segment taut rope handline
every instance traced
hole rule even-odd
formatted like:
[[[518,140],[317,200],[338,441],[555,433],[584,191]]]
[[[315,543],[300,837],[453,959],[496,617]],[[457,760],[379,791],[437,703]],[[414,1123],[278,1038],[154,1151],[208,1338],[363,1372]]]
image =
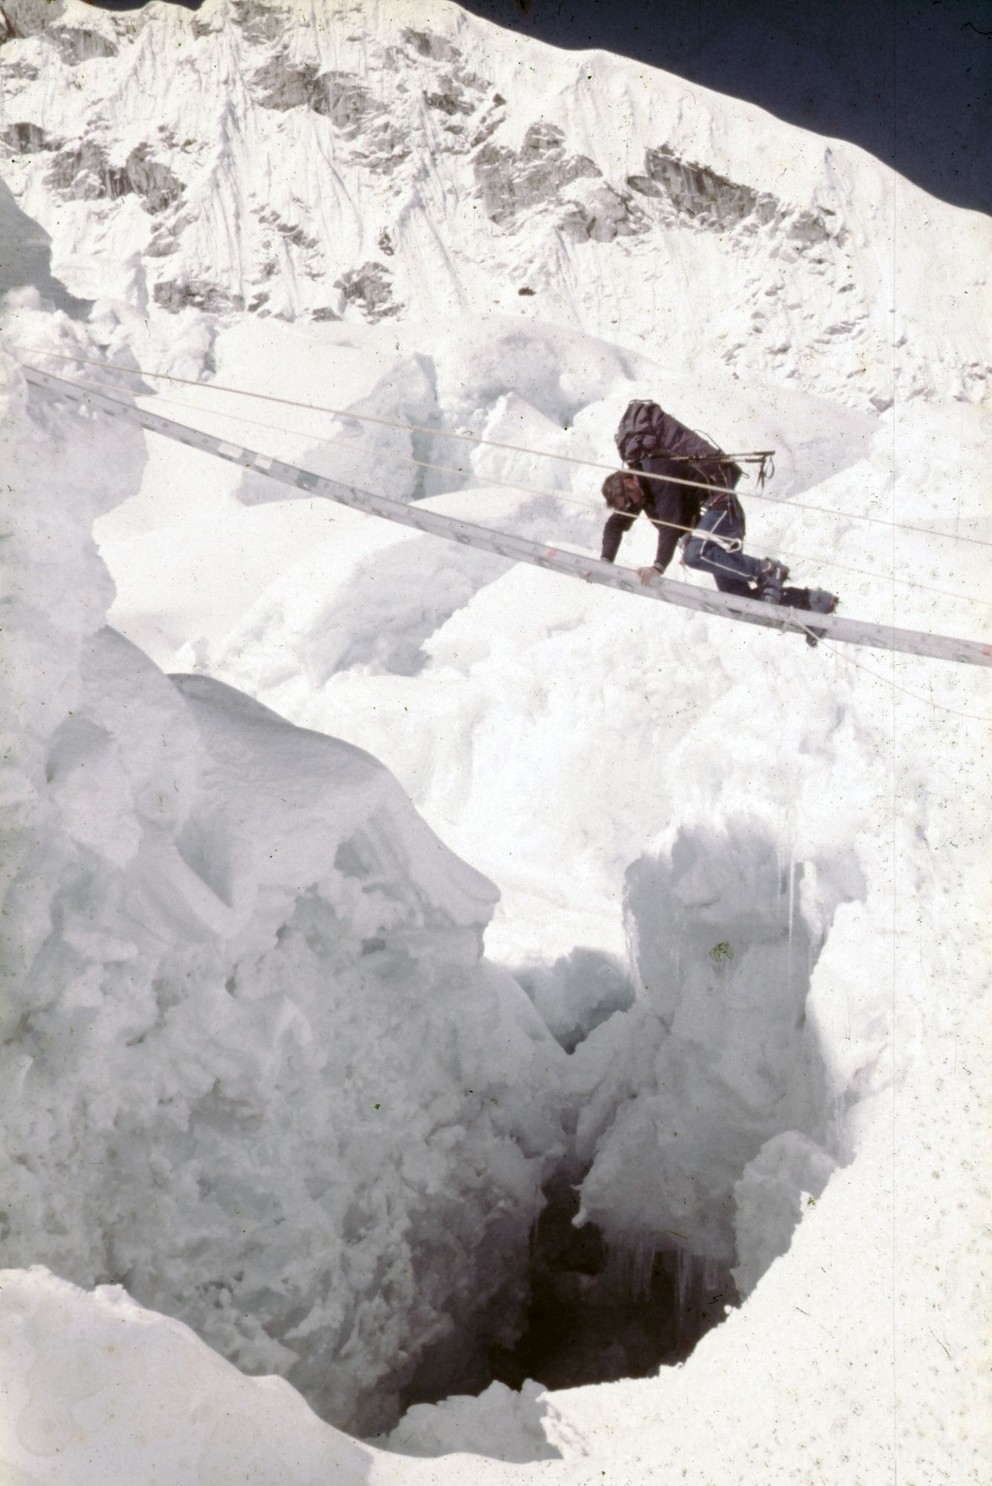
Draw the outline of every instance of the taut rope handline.
[[[250,399],[413,433],[420,433],[442,440],[453,440],[612,473],[619,467],[619,462],[608,464],[572,455],[556,453],[488,439],[481,436],[388,419],[375,415],[334,408],[240,388],[127,366],[94,358],[52,351],[46,348],[18,347],[21,353],[119,372],[129,376],[172,382],[206,391],[222,392]],[[795,500],[784,501],[761,493],[760,489],[747,491],[748,499],[759,499],[794,510],[805,510],[839,519],[863,522],[955,542],[990,547],[992,541],[899,522],[858,512],[825,508]],[[638,472],[641,479],[657,479],[709,491],[713,487],[707,482],[684,480],[674,476]],[[767,456],[768,451],[748,451],[743,453],[719,455],[722,460],[757,460]],[[325,436],[314,434],[315,439]]]
[[[376,415],[314,404],[301,403],[297,400],[233,387],[213,382],[205,382],[172,374],[150,372],[144,369],[38,348],[34,351],[24,347],[29,353],[52,359],[87,365],[136,377],[164,380],[204,390],[211,390],[329,415],[342,419],[369,423],[388,428],[427,435],[433,438],[458,440],[480,446],[611,472],[618,467],[617,463],[607,464],[572,455],[552,453],[485,438],[478,435],[440,429],[436,427],[392,420]],[[651,479],[664,478],[674,483],[707,490],[712,487],[706,482],[687,480],[674,476],[656,476],[645,473],[642,478]],[[738,456],[720,455],[721,461],[734,457],[738,461],[760,459],[762,454],[749,451]]]
[[[601,515],[602,509],[598,502],[571,494],[568,490],[546,486],[525,485],[518,480],[507,480],[467,466],[438,463],[392,449],[383,451],[371,443],[347,441],[327,437],[319,439],[322,445],[337,450],[377,455],[380,462],[396,462],[439,473],[456,475],[462,480],[475,480],[489,487],[511,490],[579,507],[586,512]],[[931,593],[958,603],[968,603],[992,609],[992,598],[986,599],[923,583],[916,579],[900,578],[889,572],[880,573],[840,562],[836,558],[776,545],[781,556],[831,568],[840,572],[900,586],[918,592]],[[234,413],[218,409],[211,416],[285,435],[287,431],[285,425],[252,418],[241,412]],[[668,522],[652,516],[645,509],[640,513],[645,520],[658,527],[668,527],[683,534],[696,530],[680,523]],[[185,407],[183,403],[165,394],[159,394],[155,405]]]
[[[775,629],[809,634],[809,621],[796,611],[659,577],[644,586],[635,572],[588,556],[570,552],[354,488],[144,410],[120,399],[25,365],[25,381],[49,395],[84,405],[89,404],[130,422],[312,494],[444,538],[492,552],[512,562],[520,561],[612,588],[688,608]],[[816,632],[844,642],[992,667],[992,644],[932,635],[830,615],[816,615]]]

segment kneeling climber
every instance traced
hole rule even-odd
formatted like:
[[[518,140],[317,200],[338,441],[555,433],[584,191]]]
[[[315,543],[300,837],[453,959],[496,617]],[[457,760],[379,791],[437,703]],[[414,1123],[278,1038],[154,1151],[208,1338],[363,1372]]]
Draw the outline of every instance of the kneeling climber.
[[[769,603],[827,614],[836,609],[838,598],[824,590],[785,586],[790,569],[775,559],[754,557],[742,551],[746,517],[734,490],[744,471],[733,459],[650,401],[633,401],[628,407],[616,432],[616,445],[626,468],[608,475],[601,490],[612,511],[603,530],[601,558],[613,563],[622,539],[642,510],[659,530],[654,566],[637,570],[643,583],[666,570],[680,538],[685,538],[684,559],[686,566],[711,573],[720,591]]]

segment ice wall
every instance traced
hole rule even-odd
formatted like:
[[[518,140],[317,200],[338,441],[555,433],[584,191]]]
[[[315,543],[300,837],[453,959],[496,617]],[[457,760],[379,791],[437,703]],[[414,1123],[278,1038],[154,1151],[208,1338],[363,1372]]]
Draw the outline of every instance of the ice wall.
[[[71,314],[84,308],[86,303],[75,298],[51,275],[51,252],[49,235],[21,210],[6,183],[0,180],[0,295],[25,287],[37,289],[59,308]]]
[[[787,1213],[778,1224],[759,1224],[763,1259],[786,1248],[799,1215],[793,1201],[803,1189],[821,1195],[839,1143],[817,1027],[806,1020],[811,978],[838,901],[864,895],[865,885],[851,853],[818,863],[785,861],[766,824],[740,815],[722,824],[710,821],[678,827],[661,851],[640,858],[627,869],[624,900],[637,1005],[615,1034],[630,1044],[621,1064],[642,1066],[625,1092],[603,1079],[581,1112],[576,1145],[592,1167],[582,1186],[582,1213],[620,1245],[684,1249],[697,1258],[738,1268],[741,1290],[753,1288],[752,1231],[738,1232],[738,1213],[750,1188],[745,1174],[759,1160],[767,1142],[807,1153],[803,1170],[781,1169]]]
[[[88,534],[94,508],[123,496],[140,475],[144,445],[131,431],[30,406],[17,372],[5,363],[4,481],[11,487],[6,558],[11,610],[4,637],[8,736],[6,800],[2,1185],[7,1196],[0,1247],[7,1265],[42,1263],[77,1283],[122,1282],[137,1299],[186,1321],[243,1369],[289,1374],[327,1416],[367,1429],[389,1420],[422,1348],[472,1324],[495,1295],[518,1283],[544,1161],[557,1145],[553,1068],[564,1056],[516,983],[481,959],[481,935],[497,895],[489,882],[457,859],[421,821],[389,772],[356,747],[295,728],[230,688],[201,677],[168,679],[135,647],[101,624],[112,588]],[[31,333],[60,343],[81,333],[39,313]],[[486,1323],[504,1340],[510,1312]]]

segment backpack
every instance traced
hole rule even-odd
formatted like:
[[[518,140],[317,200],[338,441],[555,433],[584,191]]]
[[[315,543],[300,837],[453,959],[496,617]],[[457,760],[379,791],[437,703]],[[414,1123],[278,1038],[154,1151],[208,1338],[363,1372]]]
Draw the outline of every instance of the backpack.
[[[663,457],[686,463],[685,478],[703,483],[716,493],[735,489],[743,473],[741,467],[725,455],[720,449],[664,411],[657,403],[644,400],[634,400],[628,406],[616,431],[615,440],[621,459],[626,466],[637,469],[645,458]]]

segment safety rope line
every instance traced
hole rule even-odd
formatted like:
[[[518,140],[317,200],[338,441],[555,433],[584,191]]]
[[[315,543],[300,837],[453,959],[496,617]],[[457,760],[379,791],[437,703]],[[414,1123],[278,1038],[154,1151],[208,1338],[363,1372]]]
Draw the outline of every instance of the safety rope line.
[[[992,715],[984,716],[965,711],[935,700],[931,697],[924,697],[883,674],[878,672],[844,652],[834,643],[822,635],[816,635],[814,629],[814,639],[841,662],[860,670],[882,684],[898,691],[921,705],[972,721],[987,725],[992,724]]]
[[[458,440],[476,445],[570,464],[599,471],[615,472],[619,466],[488,439],[481,436],[388,419],[375,415],[344,410],[211,382],[206,382],[76,355],[51,351],[44,348],[17,347],[19,352],[119,372],[129,376],[174,382],[178,384],[219,392],[408,432],[425,434],[433,438]],[[855,520],[966,544],[992,547],[992,541],[942,532],[926,526],[917,526],[859,513],[835,510],[792,500],[786,501],[762,494],[759,490],[748,490],[748,499],[764,500],[779,506],[810,511],[838,519]],[[643,479],[660,480],[694,489],[712,490],[707,482],[689,480],[674,476],[631,471]],[[738,460],[761,457],[754,450],[742,454],[722,456]]]
[[[396,451],[381,451],[368,444],[345,442],[313,433],[297,434],[318,439],[334,448],[357,452],[376,452],[381,458],[393,460],[440,473],[455,474],[462,478],[472,478],[494,487],[519,491],[541,497],[554,498],[592,512],[596,510],[590,502],[560,490],[524,485],[515,481],[508,481],[467,468],[428,461]],[[838,562],[835,558],[807,554],[796,550],[779,548],[783,556],[874,580],[895,583],[914,591],[931,593],[957,603],[968,602],[992,609],[992,601],[955,593],[913,580],[898,578],[890,574],[879,574]],[[215,410],[212,415],[283,434],[291,431],[281,425],[222,410]],[[664,520],[643,512],[644,519],[658,529],[667,528],[687,535],[696,529],[683,524]],[[159,394],[159,400],[166,405],[183,408],[182,401]],[[211,384],[189,383],[197,387]],[[96,365],[106,365],[101,362],[90,362]],[[401,428],[407,425],[390,425]]]
[[[428,461],[393,450],[382,450],[371,444],[348,442],[309,433],[298,434],[282,425],[244,415],[215,409],[211,415],[280,434],[319,439],[323,445],[339,450],[376,455],[382,461],[395,461],[443,474],[452,474],[464,479],[473,479],[492,487],[511,490],[574,505],[591,514],[601,516],[601,509],[585,498],[547,487],[538,487],[501,479],[466,467]],[[914,591],[930,593],[957,603],[969,603],[992,609],[992,600],[946,590],[911,579],[899,578],[890,573],[877,573],[839,562],[834,558],[778,547],[781,555],[810,564],[830,567],[838,571],[887,583],[894,583]],[[697,529],[654,517],[643,509],[639,514],[655,527],[676,530],[686,536]],[[157,399],[157,404],[183,409],[188,406],[180,400],[161,393]]]
[[[612,472],[618,468],[616,463],[607,464],[565,454],[558,454],[488,439],[478,435],[443,430],[435,427],[387,419],[377,415],[365,414],[265,393],[254,392],[224,384],[181,377],[176,374],[160,373],[80,356],[29,347],[19,347],[24,353],[96,367],[136,377],[170,381],[183,385],[221,392],[347,419],[351,419],[397,430],[424,434],[434,438],[452,439],[501,450]],[[738,454],[716,456],[720,458],[759,462],[769,457],[769,451],[748,451]],[[649,479],[669,479],[674,483],[707,490],[712,487],[706,482],[685,480],[672,476],[645,475]]]
[[[637,574],[609,563],[440,514],[339,483],[261,453],[143,410],[135,404],[27,366],[23,372],[28,383],[54,396],[84,405],[88,402],[147,429],[207,451],[238,466],[255,469],[307,493],[325,496],[339,503],[434,535],[490,551],[513,562],[520,561],[595,583],[688,608],[763,626],[807,633],[809,626],[794,610],[775,608],[756,600],[703,589],[660,577],[642,585]],[[817,615],[815,627],[842,641],[992,668],[992,644],[883,626],[833,615]]]

